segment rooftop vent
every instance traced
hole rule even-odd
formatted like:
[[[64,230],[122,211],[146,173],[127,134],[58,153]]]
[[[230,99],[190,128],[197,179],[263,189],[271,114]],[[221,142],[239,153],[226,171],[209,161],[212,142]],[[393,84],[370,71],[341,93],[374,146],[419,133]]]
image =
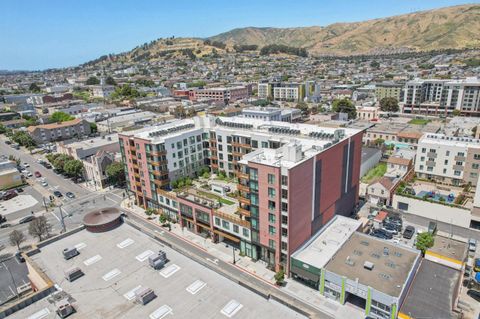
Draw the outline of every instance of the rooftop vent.
[[[374,264],[372,262],[366,261],[365,260],[364,267],[366,269],[372,271],[374,267]]]

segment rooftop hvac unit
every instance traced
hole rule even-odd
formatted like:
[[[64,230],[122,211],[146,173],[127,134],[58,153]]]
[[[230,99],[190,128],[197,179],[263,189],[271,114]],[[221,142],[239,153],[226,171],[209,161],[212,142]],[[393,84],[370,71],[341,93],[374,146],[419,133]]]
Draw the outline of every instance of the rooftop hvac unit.
[[[65,318],[69,316],[75,312],[75,310],[71,304],[66,300],[64,300],[58,307],[56,311],[56,312],[60,318]]]
[[[74,247],[72,248],[65,248],[63,251],[63,255],[65,260],[68,260],[78,255],[79,254],[78,250]]]
[[[78,267],[74,267],[69,269],[64,272],[65,278],[66,279],[70,282],[72,282],[81,277],[84,275],[83,271]]]
[[[366,261],[365,261],[364,266],[364,268],[371,271],[372,269],[373,271],[374,265],[372,262]]]
[[[150,256],[149,259],[149,264],[152,268],[157,269],[159,269],[163,267],[167,261],[166,254],[164,251],[160,250],[158,254]]]
[[[154,292],[151,288],[145,288],[147,287],[143,288],[142,288],[135,292],[135,300],[139,303],[143,305],[145,305],[155,298],[156,298],[156,296]]]

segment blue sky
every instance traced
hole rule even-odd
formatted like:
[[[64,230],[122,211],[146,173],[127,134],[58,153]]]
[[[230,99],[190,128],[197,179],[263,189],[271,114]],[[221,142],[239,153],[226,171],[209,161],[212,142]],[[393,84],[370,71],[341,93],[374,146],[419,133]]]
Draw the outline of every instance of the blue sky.
[[[33,70],[57,67],[74,66],[105,54],[123,52],[143,43],[162,37],[206,37],[240,27],[253,26],[290,27],[319,25],[324,26],[332,23],[358,21],[465,3],[465,1],[443,0],[338,0],[334,1],[328,0],[188,0],[179,1],[149,0],[83,0],[79,1],[61,0],[8,0],[1,3],[0,34],[0,69],[15,70]]]

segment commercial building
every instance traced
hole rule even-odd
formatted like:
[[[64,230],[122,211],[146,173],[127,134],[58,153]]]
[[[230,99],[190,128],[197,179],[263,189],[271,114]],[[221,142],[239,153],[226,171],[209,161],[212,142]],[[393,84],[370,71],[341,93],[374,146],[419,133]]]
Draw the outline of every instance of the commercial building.
[[[57,141],[79,137],[85,136],[91,133],[90,123],[85,120],[81,119],[75,119],[73,120],[59,123],[55,123],[33,126],[28,127],[27,131],[29,134],[36,142],[41,144],[49,142]]]
[[[0,189],[2,190],[11,188],[17,186],[22,185],[23,183],[22,177],[16,166],[16,163],[11,161],[4,161],[0,163]]]
[[[405,86],[405,92],[403,102],[403,113],[417,113],[450,116],[455,110],[463,114],[472,116],[478,116],[480,111],[480,81],[477,77],[458,80],[446,80],[430,79],[426,80],[418,79],[407,82]]]
[[[375,98],[379,101],[384,98],[389,97],[394,98],[398,101],[401,101],[402,91],[404,85],[398,83],[388,82],[385,82],[381,83],[377,83],[375,86]]]
[[[231,118],[197,117],[193,119],[180,120],[119,135],[121,152],[126,168],[128,188],[135,194],[138,204],[145,207],[160,207],[162,189],[168,189],[172,181],[185,176],[194,176],[202,167],[209,166],[213,172],[224,172],[228,176],[238,178],[238,208],[233,215],[242,221],[246,221],[250,230],[249,239],[241,238],[247,255],[255,259],[261,259],[277,270],[281,265],[288,269],[288,255],[337,214],[348,215],[354,210],[357,203],[361,156],[362,134],[361,130],[327,128],[310,125],[273,122],[237,117]],[[215,213],[200,207],[184,210],[180,207],[172,211],[180,211],[181,218],[185,215],[197,226],[203,228],[192,215],[197,209],[206,214],[204,220],[210,220],[207,229],[213,224]]]
[[[440,183],[455,185],[461,185],[470,183],[476,187],[478,181],[480,164],[480,140],[466,137],[457,137],[447,136],[443,134],[424,134],[419,141],[417,151],[415,167],[415,171],[418,177],[430,179],[434,180]]]
[[[356,231],[361,225],[360,221],[337,216],[320,231],[293,254],[291,260],[291,272],[293,278],[319,290],[320,294],[341,304],[350,303],[365,310],[365,314],[372,318],[395,318],[414,278],[421,259],[419,251],[385,241]]]
[[[225,87],[207,88],[191,90],[189,92],[189,100],[199,100],[204,99],[217,101],[221,101],[226,103],[233,102],[240,100],[245,99],[249,97],[249,89],[244,86],[238,86],[234,87]]]
[[[58,309],[70,305],[74,307],[75,313],[70,317],[111,319],[120,317],[129,318],[194,318],[205,319],[226,317],[237,318],[267,317],[272,316],[278,318],[306,318],[283,304],[269,302],[252,291],[193,260],[151,238],[148,231],[140,231],[125,223],[112,230],[96,233],[84,229],[64,234],[61,238],[42,242],[42,248],[31,251],[25,258],[33,293],[22,295],[20,301],[15,300],[10,304],[3,305],[2,310],[10,309],[8,318],[16,319],[33,318],[54,318]],[[168,260],[164,267],[158,270],[149,266],[149,258],[160,251],[165,252]],[[142,289],[151,289],[156,297],[147,303],[136,302],[136,297]],[[62,253],[63,249],[77,247],[80,255],[65,261]],[[84,276],[70,281],[64,278],[72,267],[80,270]]]
[[[113,85],[93,85],[95,86],[90,86],[90,87],[92,91],[92,96],[96,98],[107,98],[114,92],[115,88]]]

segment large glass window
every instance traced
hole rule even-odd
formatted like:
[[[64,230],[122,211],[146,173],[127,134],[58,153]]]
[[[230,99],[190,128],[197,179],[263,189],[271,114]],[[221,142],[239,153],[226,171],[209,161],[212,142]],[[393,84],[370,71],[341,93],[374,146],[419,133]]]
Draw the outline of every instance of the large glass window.
[[[276,192],[274,188],[270,188],[269,186],[268,190],[268,194],[269,198],[275,198],[276,194]]]
[[[268,174],[268,184],[272,185],[275,184],[275,175],[271,174]]]
[[[275,227],[270,225],[269,228],[269,234],[271,235],[275,235],[276,233],[276,229]]]
[[[250,168],[250,180],[257,181],[258,181],[258,173],[257,169]]]

